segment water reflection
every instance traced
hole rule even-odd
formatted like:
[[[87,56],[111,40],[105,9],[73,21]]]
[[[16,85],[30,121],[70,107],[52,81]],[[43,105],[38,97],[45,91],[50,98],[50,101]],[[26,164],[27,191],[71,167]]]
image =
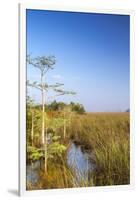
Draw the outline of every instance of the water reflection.
[[[76,145],[76,144],[72,142],[69,147],[67,153],[67,164],[72,170],[74,174],[75,183],[76,181],[79,183],[82,181],[87,181],[88,183],[92,172],[93,172],[95,168],[95,164],[92,158],[88,152],[82,151],[82,149],[80,145]],[[40,178],[39,173],[41,168],[42,170],[44,163],[43,159],[39,161],[33,162],[32,164],[28,164],[26,169],[27,181],[27,182],[32,184],[34,186],[37,184]]]
[[[27,182],[32,184],[33,185],[37,184],[37,183],[39,179],[39,170],[41,166],[40,167],[40,162],[42,161],[38,161],[34,162],[32,164],[28,164],[26,170],[27,177],[26,175],[27,179]]]
[[[74,171],[74,173],[79,181],[83,180],[87,180],[89,179],[89,175],[95,168],[95,164],[92,160],[91,156],[86,152],[84,151],[83,153],[81,146],[79,145],[74,144],[76,143],[71,143],[71,144],[68,150],[67,155],[67,162],[68,166],[72,168]]]

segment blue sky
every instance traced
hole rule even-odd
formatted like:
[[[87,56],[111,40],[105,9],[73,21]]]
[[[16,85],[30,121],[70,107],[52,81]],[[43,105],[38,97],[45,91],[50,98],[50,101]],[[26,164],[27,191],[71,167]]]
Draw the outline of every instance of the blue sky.
[[[71,101],[82,103],[88,112],[114,112],[123,111],[129,108],[129,28],[129,15],[123,15],[99,14],[65,12],[33,10],[27,10],[27,54],[32,54],[32,56],[51,55],[55,55],[57,61],[54,69],[47,74],[47,80],[49,83],[53,83],[57,82],[64,83],[64,89],[74,91],[78,94],[74,96],[63,96],[55,98],[58,101],[63,101],[68,103]],[[38,80],[39,82],[40,78],[39,71],[30,66],[27,66],[27,78],[31,81]],[[30,89],[29,92],[38,103],[40,100],[40,93],[34,89]],[[50,91],[48,95],[49,96],[54,95]]]

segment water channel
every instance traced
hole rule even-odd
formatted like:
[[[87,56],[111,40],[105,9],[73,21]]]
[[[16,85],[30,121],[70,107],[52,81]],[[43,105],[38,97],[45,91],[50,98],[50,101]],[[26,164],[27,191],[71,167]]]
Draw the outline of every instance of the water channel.
[[[78,145],[77,145],[73,142],[71,142],[67,151],[66,157],[67,161],[67,165],[72,169],[78,182],[84,180],[84,181],[89,179],[90,173],[92,173],[95,169],[96,167],[93,159],[91,154],[90,153],[83,150],[82,146]],[[33,185],[37,184],[37,183],[39,179],[39,170],[41,167],[41,163],[40,161],[36,161],[33,165],[27,165],[26,174],[27,172],[27,182],[29,182]]]

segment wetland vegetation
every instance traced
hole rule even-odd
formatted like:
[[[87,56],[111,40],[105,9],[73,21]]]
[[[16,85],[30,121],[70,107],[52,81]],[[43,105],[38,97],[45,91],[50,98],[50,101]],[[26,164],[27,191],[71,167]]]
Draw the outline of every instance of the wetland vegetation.
[[[27,168],[26,180],[27,180],[26,184],[27,190],[62,188],[83,187],[96,186],[119,185],[129,184],[130,180],[130,143],[129,145],[130,137],[130,127],[129,112],[120,112],[116,113],[112,112],[102,113],[87,113],[82,104],[71,102],[68,104],[64,102],[58,102],[55,100],[50,103],[47,102],[47,94],[51,88],[54,92],[54,100],[57,96],[66,95],[75,95],[75,92],[69,91],[65,91],[63,88],[63,84],[58,83],[50,85],[44,81],[48,71],[53,69],[55,62],[55,57],[38,57],[34,58],[28,57],[26,61],[40,72],[41,82],[31,82],[27,81],[27,88],[34,88],[38,90],[41,97],[41,103],[39,104],[27,94],[26,119],[26,134],[27,144],[26,149],[27,153],[26,162]]]

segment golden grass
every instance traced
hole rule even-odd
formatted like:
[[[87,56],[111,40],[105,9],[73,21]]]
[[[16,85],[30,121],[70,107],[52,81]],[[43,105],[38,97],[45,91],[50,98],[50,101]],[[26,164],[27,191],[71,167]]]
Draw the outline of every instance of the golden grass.
[[[72,139],[78,143],[83,145],[85,149],[89,150],[90,154],[94,155],[94,157],[96,164],[96,171],[92,172],[91,176],[88,181],[86,180],[79,183],[76,180],[72,170],[68,168],[66,163],[65,154],[61,160],[57,159],[56,161],[49,161],[48,166],[48,173],[46,176],[41,170],[40,174],[41,178],[37,185],[33,186],[28,183],[27,188],[28,190],[37,189],[47,189],[62,188],[81,187],[94,186],[117,185],[130,184],[130,144],[129,146],[130,138],[130,126],[129,113],[88,113],[84,115],[74,115],[71,121],[70,125],[67,129],[67,136],[66,140],[60,139],[67,146],[70,140]],[[59,135],[61,132],[61,136],[63,136],[61,130],[59,130]]]
[[[67,133],[71,135],[69,136],[81,144],[85,145],[85,148],[91,149],[91,152],[94,153],[97,167],[94,177],[94,181],[95,185],[116,185],[129,184],[130,171],[129,140],[130,126],[129,117],[129,113],[92,113],[80,116],[80,114],[72,120],[72,124]]]

